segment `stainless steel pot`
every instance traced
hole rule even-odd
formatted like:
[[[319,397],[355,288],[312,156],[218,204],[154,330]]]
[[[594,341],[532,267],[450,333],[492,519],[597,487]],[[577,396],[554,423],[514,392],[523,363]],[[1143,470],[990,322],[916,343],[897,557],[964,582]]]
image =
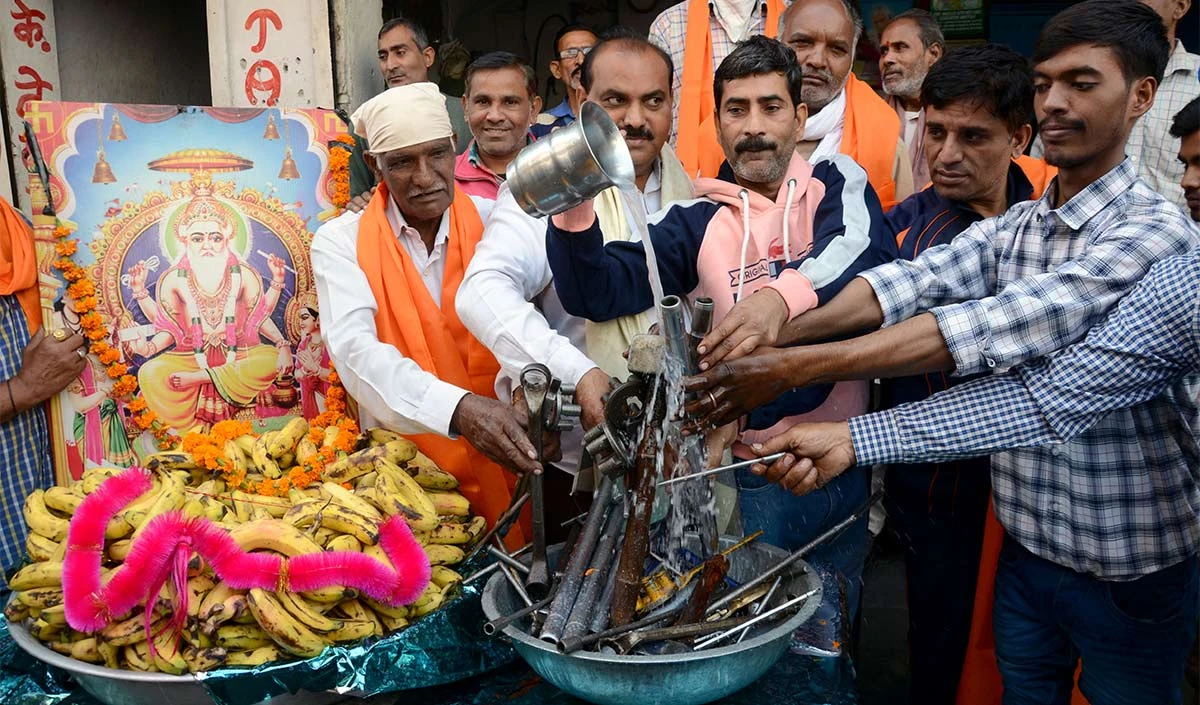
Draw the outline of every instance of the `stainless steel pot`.
[[[569,209],[613,186],[633,185],[635,178],[634,167],[628,149],[618,128],[605,111],[597,104],[585,101],[575,122],[525,147],[507,167],[507,184],[525,213],[536,217],[553,215]]]

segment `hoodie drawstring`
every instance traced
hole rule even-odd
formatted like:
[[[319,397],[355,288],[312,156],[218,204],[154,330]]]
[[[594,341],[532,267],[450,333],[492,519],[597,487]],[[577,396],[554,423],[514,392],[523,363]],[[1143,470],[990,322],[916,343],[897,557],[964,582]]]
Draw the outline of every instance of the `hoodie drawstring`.
[[[739,193],[743,209],[743,226],[744,234],[741,247],[739,273],[737,292],[737,301],[742,301],[745,278],[745,270],[747,250],[751,235],[750,226],[750,205],[748,193],[747,189],[742,189]]]
[[[793,178],[788,180],[787,185],[787,194],[784,212],[783,229],[783,245],[785,257],[784,266],[792,261],[790,250],[790,212],[797,184],[797,180]]]

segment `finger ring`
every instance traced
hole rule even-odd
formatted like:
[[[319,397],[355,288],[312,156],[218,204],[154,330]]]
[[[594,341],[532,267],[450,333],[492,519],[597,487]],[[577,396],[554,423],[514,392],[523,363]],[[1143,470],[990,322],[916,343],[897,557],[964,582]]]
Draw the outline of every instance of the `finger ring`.
[[[82,348],[76,350],[81,359],[86,358],[87,352]]]
[[[715,411],[718,405],[718,403],[712,390],[708,390],[707,393],[713,409]]]
[[[52,332],[52,336],[55,340],[60,341],[64,341],[68,337],[68,333],[63,329],[57,329]]]

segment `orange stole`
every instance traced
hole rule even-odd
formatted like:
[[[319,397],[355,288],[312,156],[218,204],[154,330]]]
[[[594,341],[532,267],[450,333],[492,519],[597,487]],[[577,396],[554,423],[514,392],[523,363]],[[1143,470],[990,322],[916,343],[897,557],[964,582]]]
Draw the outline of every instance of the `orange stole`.
[[[482,221],[471,199],[457,188],[449,212],[449,232],[441,306],[436,305],[411,260],[392,231],[386,215],[387,200],[391,196],[382,182],[360,219],[357,257],[380,307],[375,318],[379,340],[392,345],[426,371],[443,380],[481,396],[494,397],[494,382],[500,367],[493,355],[466,329],[455,312],[455,298],[466,269],[483,232]],[[460,481],[460,491],[470,500],[473,510],[493,524],[509,503],[516,478],[479,452],[464,438],[450,439],[432,433],[412,437],[422,452]],[[518,546],[525,544],[524,533],[519,524],[512,529],[507,538]]]
[[[30,334],[36,332],[41,327],[42,315],[38,285],[37,261],[32,229],[20,215],[7,201],[0,199],[0,295],[15,295],[25,315]]]
[[[678,114],[676,118],[677,133],[676,153],[690,179],[696,176],[715,177],[723,158],[723,152],[717,140],[713,119],[714,109],[713,78],[715,71],[712,55],[711,19],[708,0],[690,0],[687,12],[687,25]],[[764,36],[775,37],[784,6],[782,0],[767,0],[767,11]]]

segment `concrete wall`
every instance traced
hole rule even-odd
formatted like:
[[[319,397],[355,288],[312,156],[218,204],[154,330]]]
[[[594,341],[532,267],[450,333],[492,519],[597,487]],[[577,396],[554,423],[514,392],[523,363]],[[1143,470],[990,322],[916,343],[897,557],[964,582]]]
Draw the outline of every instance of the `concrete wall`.
[[[55,0],[54,6],[58,40],[58,57],[61,91],[54,99],[67,101],[207,105],[211,102],[204,0],[121,0],[117,2],[102,2],[98,0]]]

